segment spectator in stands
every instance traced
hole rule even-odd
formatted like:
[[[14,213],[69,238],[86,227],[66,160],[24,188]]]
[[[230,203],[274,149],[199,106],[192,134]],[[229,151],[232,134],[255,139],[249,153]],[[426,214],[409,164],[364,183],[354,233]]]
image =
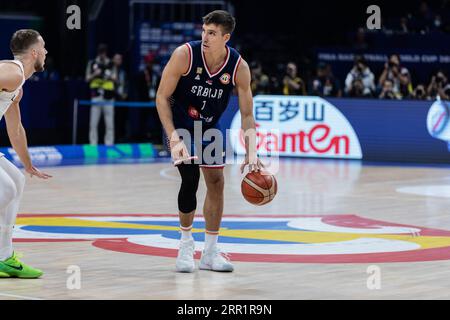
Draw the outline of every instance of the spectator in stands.
[[[430,31],[430,27],[433,25],[434,15],[427,2],[426,1],[422,1],[419,6],[418,11],[413,20],[414,28],[415,31],[422,34],[428,33]]]
[[[352,81],[351,88],[347,93],[347,96],[354,98],[361,98],[366,97],[368,96],[364,95],[364,85],[362,80],[360,79],[355,79]]]
[[[432,77],[427,89],[428,96],[432,99],[434,99],[438,96],[442,99],[448,99],[449,94],[450,84],[448,83],[448,79],[445,74],[442,70],[438,70]]]
[[[254,95],[263,94],[269,94],[270,88],[270,80],[268,76],[264,73],[263,72],[261,64],[255,61],[250,64],[251,70],[251,84],[252,92]]]
[[[147,141],[149,140],[154,143],[162,143],[162,130],[156,108],[136,108],[130,111],[130,117],[127,130],[129,138],[134,141]],[[136,77],[136,97],[138,101],[150,102],[154,102],[156,97],[156,92],[159,84],[160,76],[155,70],[157,59],[156,53],[150,52],[144,57],[145,67]]]
[[[384,86],[385,80],[390,80],[393,84],[393,90],[396,96],[401,96],[401,83],[409,83],[407,78],[409,74],[409,70],[400,64],[400,58],[398,54],[393,54],[385,64],[384,69],[379,79],[379,86],[382,87]]]
[[[450,100],[450,83],[446,83],[448,84],[442,89],[442,93],[441,98],[445,100]]]
[[[410,97],[413,99],[420,100],[427,100],[428,98],[426,90],[425,85],[421,84],[418,84],[412,93]]]
[[[400,18],[400,22],[399,29],[400,33],[404,33],[406,34],[410,32],[409,22],[407,17],[404,16]]]
[[[104,115],[104,119],[106,128],[105,133],[105,145],[114,145],[114,108],[115,82],[116,80],[112,62],[108,57],[107,46],[104,44],[99,44],[97,52],[97,57],[93,60],[89,60],[86,70],[86,82],[88,82],[91,90],[91,101],[102,103],[92,105],[90,115],[90,125],[89,140],[91,145],[98,145],[98,125],[102,112]]]
[[[306,95],[306,90],[304,81],[297,75],[297,67],[295,63],[291,62],[287,64],[286,69],[286,73],[284,77],[283,78],[283,94],[286,95]]]
[[[316,73],[316,77],[312,81],[309,93],[313,95],[324,97],[341,97],[342,94],[339,81],[336,79],[332,73],[330,65],[322,62],[320,62],[317,67]]]
[[[400,97],[399,95],[394,92],[394,85],[392,80],[388,79],[386,79],[383,83],[382,90],[379,96],[379,99],[399,99]]]
[[[400,78],[399,76],[400,84],[400,95],[405,98],[410,97],[413,92],[413,87],[410,73],[409,73],[408,69],[404,68],[402,68],[400,72]]]
[[[354,66],[348,74],[345,81],[345,94],[354,97],[359,97],[363,96],[370,97],[374,95],[375,89],[375,76],[367,65],[366,61],[363,56],[356,56],[354,62]],[[353,88],[355,84],[358,88]],[[360,88],[362,84],[362,92]]]
[[[273,72],[270,76],[270,93],[272,94],[279,95],[283,95],[284,93],[284,78],[286,74],[286,64],[279,62],[278,62],[273,66]]]
[[[116,99],[121,100],[123,101],[127,99],[128,95],[128,85],[126,71],[122,68],[123,62],[123,56],[120,54],[115,54],[113,58],[113,68],[115,76],[116,81],[115,82],[115,95]]]
[[[115,54],[113,58],[113,68],[115,76],[115,101],[126,101],[128,97],[128,78],[126,72],[122,67],[123,63],[123,56],[120,54]],[[116,118],[120,119],[120,123],[117,123],[116,130],[117,135],[123,143],[123,137],[125,134],[125,124],[124,119],[126,119],[128,112],[128,108],[118,108],[116,111]]]

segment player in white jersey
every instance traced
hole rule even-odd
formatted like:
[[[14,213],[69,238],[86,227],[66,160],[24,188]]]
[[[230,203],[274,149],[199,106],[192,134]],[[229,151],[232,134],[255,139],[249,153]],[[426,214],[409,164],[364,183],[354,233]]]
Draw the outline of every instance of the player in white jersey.
[[[31,177],[35,176],[42,179],[47,179],[51,176],[36,169],[33,165],[28,151],[26,134],[21,122],[19,103],[22,97],[22,86],[27,79],[31,77],[33,73],[43,71],[47,52],[44,40],[36,30],[19,30],[14,33],[11,40],[10,47],[15,59],[0,61],[0,120],[5,116],[8,136],[12,146],[21,160],[25,170]],[[18,168],[11,163],[0,152],[0,278],[16,277],[21,278],[38,278],[42,275],[42,271],[31,267],[21,262],[13,250],[12,239],[13,230],[25,183],[25,177]]]

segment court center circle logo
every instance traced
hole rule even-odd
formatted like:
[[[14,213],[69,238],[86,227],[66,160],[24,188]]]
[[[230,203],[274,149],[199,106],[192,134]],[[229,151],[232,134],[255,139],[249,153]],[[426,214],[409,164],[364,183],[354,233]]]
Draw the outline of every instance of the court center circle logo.
[[[450,260],[450,231],[395,224],[363,218],[355,215],[289,215],[285,216],[249,215],[227,215],[223,219],[219,242],[222,249],[230,254],[232,261],[291,263],[373,263]],[[113,214],[72,214],[50,215],[25,214],[18,217],[14,235],[14,242],[65,242],[80,241],[89,242],[97,248],[127,253],[167,257],[176,257],[180,238],[178,217],[174,215],[136,214],[119,215]],[[194,223],[193,236],[196,243],[195,257],[199,259],[204,243],[204,220],[199,215]]]

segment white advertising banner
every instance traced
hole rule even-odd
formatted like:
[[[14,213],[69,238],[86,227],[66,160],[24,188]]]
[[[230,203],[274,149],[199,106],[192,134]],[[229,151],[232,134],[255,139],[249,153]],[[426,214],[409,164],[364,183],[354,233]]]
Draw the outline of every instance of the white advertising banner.
[[[354,159],[362,159],[361,147],[357,136],[349,121],[345,117],[333,104],[319,97],[303,96],[265,96],[254,96],[254,113],[257,130],[257,146],[259,155],[276,154],[280,156],[337,158]],[[231,144],[235,152],[239,155],[245,155],[244,141],[241,126],[241,119],[240,112],[237,112],[232,122],[230,134]]]

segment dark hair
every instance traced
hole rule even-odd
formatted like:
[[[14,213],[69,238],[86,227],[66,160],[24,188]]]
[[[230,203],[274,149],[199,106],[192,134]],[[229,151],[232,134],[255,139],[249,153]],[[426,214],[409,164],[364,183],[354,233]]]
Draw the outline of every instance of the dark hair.
[[[98,45],[97,50],[97,54],[99,55],[103,54],[107,54],[108,50],[108,46],[106,44],[102,43]]]
[[[10,49],[13,54],[14,55],[18,55],[22,54],[27,50],[34,44],[38,42],[38,39],[40,35],[37,31],[30,29],[23,29],[15,32],[12,37],[10,43]]]
[[[215,24],[222,27],[223,34],[231,33],[234,31],[235,27],[236,24],[235,19],[231,14],[226,11],[222,10],[215,10],[203,17],[203,23],[208,25],[209,24]]]
[[[354,61],[355,64],[361,63],[362,64],[365,66],[367,66],[367,63],[364,57],[365,56],[360,55],[356,55]]]

